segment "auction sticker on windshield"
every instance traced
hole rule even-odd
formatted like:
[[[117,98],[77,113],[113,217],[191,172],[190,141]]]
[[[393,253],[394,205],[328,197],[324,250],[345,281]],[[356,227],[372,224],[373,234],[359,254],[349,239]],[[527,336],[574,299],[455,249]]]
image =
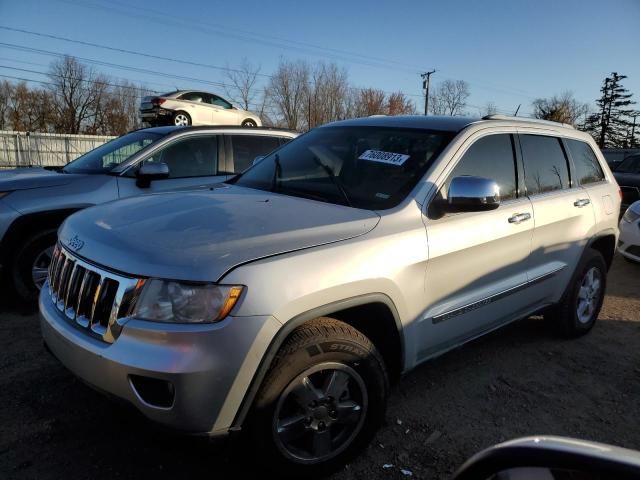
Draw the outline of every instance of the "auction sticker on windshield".
[[[406,160],[410,158],[410,155],[401,154],[397,153],[374,150],[366,150],[357,158],[364,160],[372,161],[394,165],[400,166],[403,165]]]

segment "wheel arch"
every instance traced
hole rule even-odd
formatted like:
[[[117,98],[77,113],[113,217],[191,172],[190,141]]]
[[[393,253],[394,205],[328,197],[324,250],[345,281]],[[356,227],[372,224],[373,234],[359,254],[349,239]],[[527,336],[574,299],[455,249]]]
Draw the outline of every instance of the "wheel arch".
[[[307,322],[320,317],[332,317],[351,325],[368,337],[380,352],[385,362],[391,378],[396,379],[404,371],[404,358],[405,348],[401,321],[396,307],[391,298],[382,293],[372,293],[346,299],[320,306],[300,314],[287,321],[273,338],[254,375],[237,412],[231,427],[232,430],[240,430],[251,409],[254,400],[266,375],[269,370],[278,351],[294,330]],[[382,322],[377,322],[358,320],[359,315],[373,313],[378,318],[383,318]]]
[[[1,249],[3,253],[3,265],[11,257],[10,253],[19,242],[24,240],[26,236],[30,236],[38,232],[55,229],[59,228],[66,218],[76,212],[93,205],[86,205],[81,207],[67,208],[31,213],[23,215],[14,220],[7,230],[2,242]]]
[[[587,242],[587,248],[590,248],[600,252],[603,256],[608,269],[611,267],[616,248],[616,233],[614,229],[607,229],[597,233]]]

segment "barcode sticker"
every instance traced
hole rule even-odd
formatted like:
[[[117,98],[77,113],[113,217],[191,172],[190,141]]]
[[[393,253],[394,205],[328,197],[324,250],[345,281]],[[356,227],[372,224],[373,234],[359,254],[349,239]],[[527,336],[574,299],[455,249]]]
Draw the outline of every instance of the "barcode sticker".
[[[366,150],[357,158],[364,160],[372,161],[399,166],[403,165],[406,160],[410,158],[410,155],[401,154],[397,153],[374,150]]]

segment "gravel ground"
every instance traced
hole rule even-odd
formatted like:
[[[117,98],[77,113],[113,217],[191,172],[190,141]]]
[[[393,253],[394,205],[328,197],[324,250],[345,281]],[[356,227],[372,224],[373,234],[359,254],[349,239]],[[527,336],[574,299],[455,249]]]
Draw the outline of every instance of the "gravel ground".
[[[498,442],[519,436],[544,433],[580,437],[640,450],[640,347],[640,267],[616,258],[610,274],[606,301],[598,324],[588,336],[568,342],[549,337],[540,318],[523,320],[428,363],[402,378],[392,393],[385,426],[367,451],[332,478],[339,480],[354,479],[403,478],[400,468],[413,472],[413,478],[447,478],[470,454]],[[171,479],[207,477],[227,478],[242,473],[245,467],[229,458],[229,446],[162,432],[129,408],[115,404],[81,384],[42,349],[36,315],[18,313],[14,310],[0,314],[0,479],[28,479],[91,478]]]

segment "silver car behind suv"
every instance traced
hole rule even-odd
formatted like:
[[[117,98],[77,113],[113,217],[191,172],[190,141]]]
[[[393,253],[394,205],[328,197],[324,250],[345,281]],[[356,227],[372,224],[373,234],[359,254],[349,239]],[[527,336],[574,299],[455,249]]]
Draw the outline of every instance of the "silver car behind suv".
[[[282,147],[236,178],[213,190],[136,197],[85,210],[70,217],[61,228],[48,283],[39,297],[43,338],[55,356],[84,381],[132,403],[150,419],[185,431],[217,436],[241,429],[257,457],[272,468],[298,476],[336,467],[367,443],[383,418],[391,379],[425,361],[510,322],[541,311],[553,329],[567,337],[583,335],[592,328],[600,310],[618,234],[619,189],[590,136],[555,123],[506,118],[375,117],[339,122],[317,128]]]
[[[45,280],[56,239],[56,231],[67,216],[81,209],[116,199],[149,193],[194,188],[223,181],[248,168],[256,157],[265,155],[295,137],[296,133],[287,130],[263,128],[248,129],[237,127],[158,127],[138,130],[119,137],[87,153],[60,169],[28,168],[0,171],[0,264],[23,301],[35,304],[39,290]]]

